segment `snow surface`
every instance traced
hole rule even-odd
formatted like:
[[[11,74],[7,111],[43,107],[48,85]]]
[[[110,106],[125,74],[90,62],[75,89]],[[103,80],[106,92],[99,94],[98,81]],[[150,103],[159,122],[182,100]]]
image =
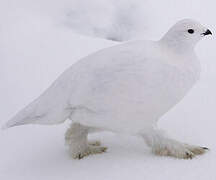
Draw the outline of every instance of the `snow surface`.
[[[125,179],[146,179],[155,180],[159,179],[186,180],[201,179],[216,180],[216,141],[215,118],[216,96],[216,60],[215,50],[216,44],[215,35],[199,43],[196,50],[202,65],[202,76],[200,81],[187,96],[187,97],[161,119],[159,125],[170,134],[173,138],[190,143],[209,147],[211,151],[192,160],[180,160],[172,158],[154,156],[146,146],[141,139],[133,137],[108,133],[103,133],[91,135],[90,139],[98,139],[109,148],[107,153],[88,157],[80,161],[71,159],[67,153],[64,143],[64,133],[69,123],[53,126],[41,126],[31,125],[12,128],[5,131],[0,131],[0,179],[4,180],[63,179],[74,179],[79,180],[92,179],[96,180]],[[72,17],[67,15],[68,11],[74,8],[75,1],[61,0],[0,0],[0,91],[1,106],[0,113],[0,124],[4,123],[18,111],[44,91],[64,70],[80,58],[100,49],[116,44],[115,42],[105,40],[106,36],[90,34],[101,38],[87,37],[79,34],[84,34],[82,24],[76,26],[78,30],[74,33],[74,26],[68,25]],[[193,18],[204,24],[215,34],[216,30],[215,17],[215,2],[211,0],[184,0],[180,1],[166,0],[159,2],[155,0],[135,1],[142,8],[143,16],[138,12],[136,22],[129,24],[134,33],[125,34],[125,40],[134,37],[138,34],[144,38],[157,39],[172,25],[178,20],[188,17]],[[84,28],[85,32],[89,32],[97,25],[93,24]],[[105,16],[101,15],[102,22],[106,23],[105,18],[109,17],[110,9]],[[99,7],[90,4],[87,13],[94,13],[91,7]],[[126,6],[130,1],[121,0],[121,4]],[[107,7],[106,3],[101,3],[102,8]],[[112,30],[117,38],[120,34]],[[82,7],[82,1],[76,7]],[[92,15],[95,23],[97,17]],[[130,10],[127,14],[133,14]],[[142,28],[144,34],[140,34]],[[109,31],[106,25],[105,30]],[[116,7],[114,3],[111,7]]]

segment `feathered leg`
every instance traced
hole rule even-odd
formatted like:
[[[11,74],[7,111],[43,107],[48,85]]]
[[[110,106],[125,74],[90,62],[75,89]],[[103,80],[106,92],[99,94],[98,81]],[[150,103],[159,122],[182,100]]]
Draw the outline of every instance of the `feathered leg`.
[[[152,150],[156,155],[166,156],[170,156],[182,159],[192,159],[194,156],[204,154],[208,149],[209,148],[197,146],[185,144],[169,138],[165,136],[163,132],[159,130],[155,129],[150,129],[152,130],[148,130],[141,133],[141,135],[144,139],[146,143]]]
[[[85,156],[92,154],[96,154],[105,152],[108,149],[105,147],[100,146],[100,142],[98,141],[90,142],[89,143],[87,137],[90,130],[91,132],[91,129],[78,123],[73,123],[70,128],[66,131],[65,135],[65,139],[66,143],[69,147],[69,151],[71,155],[74,159],[80,159],[84,157]]]

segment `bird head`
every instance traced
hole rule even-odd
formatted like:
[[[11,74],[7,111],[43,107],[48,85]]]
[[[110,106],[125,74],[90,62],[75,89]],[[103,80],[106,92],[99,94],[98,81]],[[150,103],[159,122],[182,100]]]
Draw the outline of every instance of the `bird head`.
[[[198,42],[204,37],[208,35],[212,35],[212,32],[207,28],[202,25],[198,22],[194,20],[189,19],[185,19],[178,22],[173,26],[172,26],[166,34],[162,37],[161,41],[169,46],[176,48],[180,48],[184,50],[194,48],[197,43]]]

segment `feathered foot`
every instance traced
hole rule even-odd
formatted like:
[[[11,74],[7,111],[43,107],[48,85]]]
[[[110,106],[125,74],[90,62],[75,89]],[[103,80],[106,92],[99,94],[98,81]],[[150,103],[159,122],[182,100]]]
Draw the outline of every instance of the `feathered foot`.
[[[97,154],[105,152],[107,149],[107,147],[103,147],[99,145],[102,144],[98,141],[92,141],[88,142],[87,138],[88,132],[88,128],[77,123],[73,123],[70,128],[66,131],[65,138],[66,143],[69,147],[69,151],[71,156],[75,159],[82,159],[82,158],[91,154]]]
[[[154,129],[141,133],[143,134],[141,134],[148,146],[151,147],[153,153],[157,155],[164,156],[170,156],[182,159],[191,159],[195,157],[197,155],[199,155],[203,154],[209,150],[208,148],[204,147],[197,146],[185,144],[172,139],[166,137],[161,131]]]

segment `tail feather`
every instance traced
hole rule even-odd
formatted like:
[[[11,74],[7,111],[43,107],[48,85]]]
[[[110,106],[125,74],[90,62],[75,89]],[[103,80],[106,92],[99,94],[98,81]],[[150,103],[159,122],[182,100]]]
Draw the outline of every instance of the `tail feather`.
[[[18,126],[28,124],[56,124],[64,122],[69,116],[71,112],[70,113],[70,109],[65,108],[61,107],[55,108],[50,111],[46,112],[35,113],[33,110],[33,112],[27,107],[22,110],[5,124],[2,127],[2,129],[6,129],[14,126]]]
[[[71,113],[71,109],[68,104],[69,99],[71,92],[71,80],[73,76],[73,73],[70,68],[62,74],[42,95],[19,112],[10,120],[2,127],[5,128],[3,129],[26,124],[56,124],[64,122],[70,115]]]
[[[46,112],[42,112],[36,113],[38,111],[33,111],[28,106],[22,110],[5,124],[2,127],[2,129],[6,129],[14,126],[18,126],[28,124],[56,124],[64,122],[69,116],[71,114],[70,109],[69,109],[62,107],[57,107],[51,110]],[[32,106],[31,104],[30,107]],[[47,110],[46,108],[45,110]]]
[[[68,106],[67,102],[67,98],[64,93],[59,94],[54,94],[51,92],[49,92],[44,94],[40,97],[31,103],[22,110],[16,114],[13,118],[6,123],[2,128],[6,129],[11,127],[16,126],[27,124],[56,124],[64,122],[70,115],[71,114],[71,110]]]

